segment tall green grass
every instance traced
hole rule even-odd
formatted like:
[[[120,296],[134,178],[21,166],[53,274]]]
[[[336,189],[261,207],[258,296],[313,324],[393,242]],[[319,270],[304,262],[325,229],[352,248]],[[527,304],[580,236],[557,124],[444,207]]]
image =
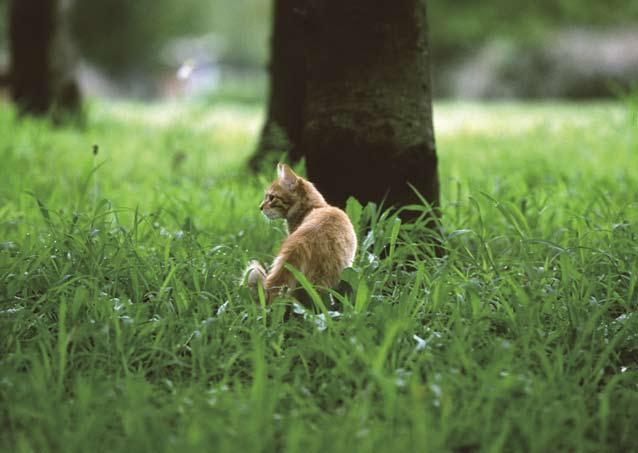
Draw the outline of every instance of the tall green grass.
[[[443,206],[440,231],[427,230],[425,221],[403,226],[395,212],[349,202],[348,211],[361,237],[355,265],[343,275],[354,291],[336,296],[341,305],[302,309],[284,322],[285,300],[265,309],[237,285],[247,259],[271,260],[286,231],[281,223],[266,223],[256,208],[271,174],[252,176],[243,169],[260,122],[260,112],[251,106],[149,106],[98,103],[90,107],[87,129],[52,129],[45,121],[19,120],[8,106],[0,108],[0,442],[4,451],[179,451],[476,451],[629,451],[637,449],[638,403],[638,139],[634,104],[435,105]],[[446,254],[433,259],[423,238],[438,235]]]

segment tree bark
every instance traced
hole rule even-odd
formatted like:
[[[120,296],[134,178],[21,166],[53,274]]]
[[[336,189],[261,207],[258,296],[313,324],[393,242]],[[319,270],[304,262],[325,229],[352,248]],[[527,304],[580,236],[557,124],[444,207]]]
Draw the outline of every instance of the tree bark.
[[[363,203],[384,201],[385,206],[398,206],[420,202],[412,187],[434,206],[439,204],[439,186],[432,116],[432,101],[426,0],[397,0],[393,2],[371,2],[367,0],[275,0],[274,31],[272,44],[271,87],[268,115],[256,157],[260,158],[274,146],[268,145],[272,125],[280,126],[290,147],[277,149],[288,151],[292,161],[305,156],[308,176],[331,204],[343,206],[350,195]]]
[[[397,206],[419,202],[410,184],[432,205],[439,205],[439,189],[432,117],[432,100],[425,0],[399,0],[392,2],[371,2],[367,0],[350,0],[345,2],[335,1],[315,2],[309,13],[311,24],[306,40],[308,62],[302,147],[305,155],[309,178],[332,204],[343,206],[350,195],[363,203],[384,201],[386,206]]]
[[[273,21],[273,28],[271,40],[271,56],[269,65],[270,81],[267,115],[256,150],[249,163],[255,171],[269,153],[285,152],[294,163],[303,157],[300,147],[303,124],[303,112],[305,85],[305,54],[303,34],[304,19],[302,10],[298,8],[299,0],[274,0]]]
[[[74,76],[73,53],[66,27],[65,13],[70,3],[68,0],[12,0],[10,4],[10,20],[9,29],[11,64],[10,82],[12,97],[21,113],[44,115],[53,112],[58,119],[61,113],[77,112],[80,107],[80,92]]]

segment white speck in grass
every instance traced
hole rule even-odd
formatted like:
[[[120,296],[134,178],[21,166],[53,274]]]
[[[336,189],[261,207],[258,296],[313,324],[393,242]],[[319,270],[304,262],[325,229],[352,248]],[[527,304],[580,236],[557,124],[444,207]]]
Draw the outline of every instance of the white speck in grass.
[[[320,314],[315,316],[314,318],[314,322],[316,326],[319,331],[323,331],[327,329],[326,319],[324,313],[320,313]]]
[[[427,341],[415,334],[414,336],[413,334],[413,338],[416,342],[415,351],[419,351],[424,350],[427,346]]]
[[[157,314],[154,314],[149,320],[149,322],[157,322],[161,321],[161,317]]]
[[[98,235],[100,230],[93,228],[95,229],[91,230],[90,235],[92,237],[94,237]]]
[[[304,319],[311,318],[315,324],[315,325],[319,331],[326,331],[327,327],[326,317],[324,313],[321,313],[317,315],[312,315],[305,311],[304,315]],[[337,311],[328,311],[328,316],[334,319],[340,317],[341,313]]]
[[[626,366],[622,366],[620,369],[621,373],[625,373],[628,369],[628,367]]]
[[[615,319],[616,322],[624,323],[629,317],[627,313],[621,315],[616,318]]]
[[[464,235],[469,233],[473,233],[473,230],[469,229],[460,229],[454,231],[449,234],[448,238],[451,239],[458,236]]]
[[[180,230],[176,232],[175,231],[174,238],[176,240],[181,240],[183,238],[184,234],[185,233],[181,230]]]
[[[367,260],[370,265],[371,269],[373,269],[373,270],[378,268],[379,264],[377,257],[373,254],[371,253],[367,253],[366,258],[367,256]]]
[[[501,348],[505,350],[509,350],[511,347],[511,342],[508,340],[505,339],[501,341]]]
[[[204,326],[207,326],[213,324],[215,321],[215,319],[211,317],[201,321],[203,322],[200,323]]]
[[[165,229],[167,228],[161,227],[160,232],[160,236],[165,237],[169,237],[171,236],[168,230]]]
[[[122,304],[119,298],[116,297],[111,299],[111,302],[115,311],[120,311],[124,308],[124,304]]]
[[[306,313],[306,312],[305,308],[296,302],[293,302],[293,311],[295,314],[302,315]]]
[[[615,230],[620,229],[624,229],[632,225],[628,224],[630,223],[616,223],[612,225],[612,229]]]
[[[219,307],[216,313],[218,317],[219,316],[221,315],[227,310],[228,304],[229,306],[229,301],[227,300]]]
[[[3,310],[0,311],[1,314],[14,314],[24,309],[24,307],[20,306],[16,306]]]
[[[133,324],[133,319],[126,315],[122,315],[124,316],[120,316],[119,318],[124,324],[129,325]]]

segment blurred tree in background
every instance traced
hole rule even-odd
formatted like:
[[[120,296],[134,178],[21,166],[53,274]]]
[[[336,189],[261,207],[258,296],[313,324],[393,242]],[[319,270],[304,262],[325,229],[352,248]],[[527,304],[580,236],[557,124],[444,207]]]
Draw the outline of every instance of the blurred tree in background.
[[[12,0],[9,6],[10,69],[9,78],[12,97],[22,113],[44,115],[53,110],[54,118],[60,119],[62,114],[77,113],[80,107],[80,91],[74,75],[75,59],[68,32],[67,21],[67,14],[72,5],[71,0]]]
[[[8,0],[0,0],[0,90],[8,88],[10,82],[9,71],[9,59],[7,45],[8,47]]]

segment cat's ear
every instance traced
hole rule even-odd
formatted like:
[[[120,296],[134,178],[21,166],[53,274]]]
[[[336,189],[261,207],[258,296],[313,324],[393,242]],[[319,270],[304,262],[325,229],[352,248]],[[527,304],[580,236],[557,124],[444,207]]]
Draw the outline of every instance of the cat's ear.
[[[278,163],[277,168],[278,178],[281,185],[285,188],[290,191],[294,191],[296,189],[298,182],[298,176],[294,172],[288,165],[282,163]]]

